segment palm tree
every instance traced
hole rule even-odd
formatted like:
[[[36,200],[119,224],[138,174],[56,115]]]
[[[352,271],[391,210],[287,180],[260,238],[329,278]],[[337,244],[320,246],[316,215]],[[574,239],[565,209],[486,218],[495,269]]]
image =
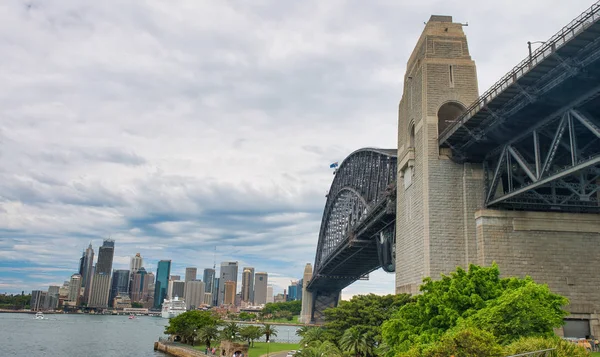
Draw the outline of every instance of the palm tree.
[[[316,341],[321,342],[325,341],[325,331],[323,328],[319,327],[309,327],[303,335],[301,340],[300,343],[303,344],[309,344]]]
[[[223,339],[228,340],[235,340],[238,336],[240,331],[240,327],[237,323],[233,322],[230,322],[226,323],[222,331],[221,332]]]
[[[247,340],[249,345],[254,346],[254,340],[260,338],[261,335],[262,337],[262,332],[260,327],[251,325],[241,328],[240,333],[240,337],[245,340]]]
[[[209,325],[201,328],[198,332],[198,338],[202,341],[203,341],[207,348],[211,348],[211,343],[212,341],[217,339],[219,335],[219,331],[217,327],[215,326]]]
[[[266,342],[270,342],[270,337],[273,336],[277,337],[277,330],[269,324],[264,324],[264,326],[262,330],[262,334],[265,335],[266,339]]]
[[[298,357],[342,357],[342,354],[335,344],[330,341],[323,341],[325,342],[318,341],[314,341],[311,343],[301,351],[297,352],[295,356]]]
[[[296,335],[301,336],[299,337],[304,337],[305,335],[310,329],[315,328],[312,326],[307,326],[305,325],[296,330]]]
[[[352,327],[345,331],[339,342],[341,348],[346,352],[353,353],[356,357],[372,355],[373,351],[373,347],[366,335],[367,334],[362,333],[357,327]]]

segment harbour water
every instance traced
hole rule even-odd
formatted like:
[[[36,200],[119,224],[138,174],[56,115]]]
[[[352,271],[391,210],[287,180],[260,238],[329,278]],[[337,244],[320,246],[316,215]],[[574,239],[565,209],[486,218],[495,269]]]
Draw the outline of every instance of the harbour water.
[[[156,317],[140,316],[130,320],[127,316],[113,316],[73,314],[47,314],[45,320],[36,320],[33,314],[3,313],[0,317],[0,356],[17,356],[38,357],[45,356],[80,357],[120,357],[125,356],[129,357],[166,356],[161,353],[153,351],[153,344],[163,333],[168,320]]]

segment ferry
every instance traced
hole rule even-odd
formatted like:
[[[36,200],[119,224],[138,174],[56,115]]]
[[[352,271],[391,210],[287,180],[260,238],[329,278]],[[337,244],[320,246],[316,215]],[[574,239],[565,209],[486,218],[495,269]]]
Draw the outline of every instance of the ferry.
[[[42,312],[37,312],[35,316],[35,319],[45,319],[45,318]]]
[[[177,316],[187,311],[186,304],[184,300],[180,299],[176,296],[172,300],[164,299],[163,303],[162,312],[161,314],[162,318],[172,318]]]

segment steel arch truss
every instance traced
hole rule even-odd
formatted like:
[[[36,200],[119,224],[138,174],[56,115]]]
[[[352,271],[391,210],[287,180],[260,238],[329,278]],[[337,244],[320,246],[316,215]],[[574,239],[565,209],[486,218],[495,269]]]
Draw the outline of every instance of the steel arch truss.
[[[359,149],[347,157],[336,171],[335,176],[328,194],[321,225],[315,263],[315,273],[322,274],[320,267],[337,251],[346,244],[360,243],[360,234],[361,230],[370,219],[376,219],[372,214],[382,207],[385,209],[391,193],[395,188],[397,164],[397,149],[370,149]]]
[[[600,212],[600,118],[577,108],[567,108],[543,120],[537,125],[489,154],[484,163],[486,175],[486,190],[485,194],[486,206],[494,206],[515,209],[573,211],[578,212]]]

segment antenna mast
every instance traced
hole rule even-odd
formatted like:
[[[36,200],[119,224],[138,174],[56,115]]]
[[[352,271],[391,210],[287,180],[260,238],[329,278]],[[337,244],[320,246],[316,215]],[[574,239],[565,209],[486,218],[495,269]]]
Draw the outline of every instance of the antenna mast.
[[[215,245],[214,250],[214,256],[213,269],[216,269],[216,251],[217,247]]]

